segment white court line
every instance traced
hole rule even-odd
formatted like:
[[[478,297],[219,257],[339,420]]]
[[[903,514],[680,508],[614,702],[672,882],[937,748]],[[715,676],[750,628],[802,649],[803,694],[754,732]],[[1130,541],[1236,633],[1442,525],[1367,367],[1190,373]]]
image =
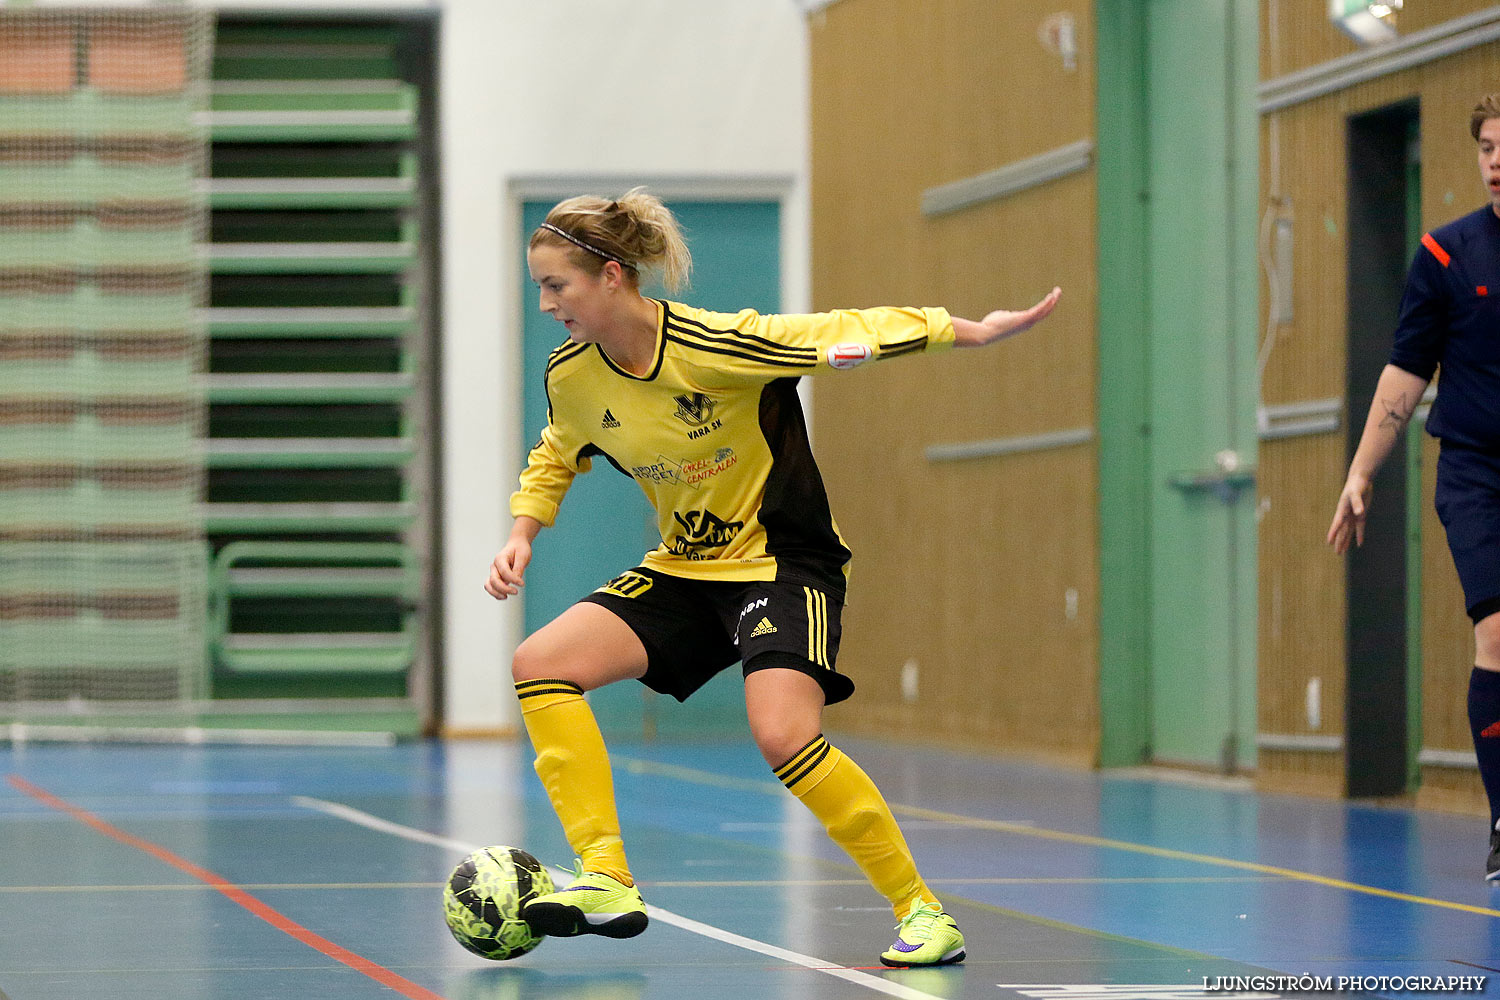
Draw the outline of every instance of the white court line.
[[[729,932],[648,904],[647,909],[650,918],[717,941],[826,974],[865,988],[905,1000],[942,1000],[933,995],[880,977]],[[367,828],[411,841],[438,846],[464,854],[480,850],[484,846],[444,837],[392,822],[343,804],[304,796],[293,796],[291,800],[294,804],[330,815]],[[559,877],[571,878],[573,873],[553,868]]]

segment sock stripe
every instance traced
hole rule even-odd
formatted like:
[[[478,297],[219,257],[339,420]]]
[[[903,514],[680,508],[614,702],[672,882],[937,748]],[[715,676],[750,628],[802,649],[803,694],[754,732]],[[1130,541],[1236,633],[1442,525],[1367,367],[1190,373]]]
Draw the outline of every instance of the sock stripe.
[[[517,682],[515,686],[518,697],[522,699],[550,694],[570,694],[583,696],[583,689],[577,684],[563,680],[551,679],[538,679],[529,681]]]
[[[789,790],[814,770],[826,759],[832,748],[823,737],[819,736],[775,773]]]
[[[814,750],[819,743],[824,741],[824,737],[820,734],[797,751],[785,762],[774,769],[774,773],[779,777],[796,766],[797,762],[806,754]]]

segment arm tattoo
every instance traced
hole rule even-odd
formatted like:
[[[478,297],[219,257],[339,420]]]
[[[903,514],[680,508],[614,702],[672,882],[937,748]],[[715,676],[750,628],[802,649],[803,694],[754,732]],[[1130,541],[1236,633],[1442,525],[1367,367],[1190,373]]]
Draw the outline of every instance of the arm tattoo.
[[[1386,399],[1379,400],[1384,413],[1378,425],[1382,428],[1390,428],[1397,436],[1406,425],[1412,415],[1416,404],[1416,400],[1408,401],[1407,393],[1403,393],[1393,401]]]

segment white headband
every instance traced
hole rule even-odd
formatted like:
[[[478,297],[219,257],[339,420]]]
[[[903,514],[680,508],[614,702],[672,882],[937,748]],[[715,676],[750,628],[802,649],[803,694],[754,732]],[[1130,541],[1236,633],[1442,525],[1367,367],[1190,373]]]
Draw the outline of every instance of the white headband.
[[[604,259],[618,263],[623,267],[631,266],[621,258],[592,245],[577,238],[558,227],[549,223],[543,222],[539,228],[547,230],[561,237],[579,247]]]

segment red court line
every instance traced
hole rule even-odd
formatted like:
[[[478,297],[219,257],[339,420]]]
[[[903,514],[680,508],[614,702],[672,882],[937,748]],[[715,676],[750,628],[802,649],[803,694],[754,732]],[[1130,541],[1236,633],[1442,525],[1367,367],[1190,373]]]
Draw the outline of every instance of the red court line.
[[[256,916],[302,943],[392,989],[411,1000],[446,1000],[442,996],[426,989],[383,967],[326,939],[292,920],[222,877],[187,860],[165,848],[135,836],[52,794],[16,774],[6,776],[9,784],[40,802],[72,817],[110,838],[145,852],[211,887]]]

